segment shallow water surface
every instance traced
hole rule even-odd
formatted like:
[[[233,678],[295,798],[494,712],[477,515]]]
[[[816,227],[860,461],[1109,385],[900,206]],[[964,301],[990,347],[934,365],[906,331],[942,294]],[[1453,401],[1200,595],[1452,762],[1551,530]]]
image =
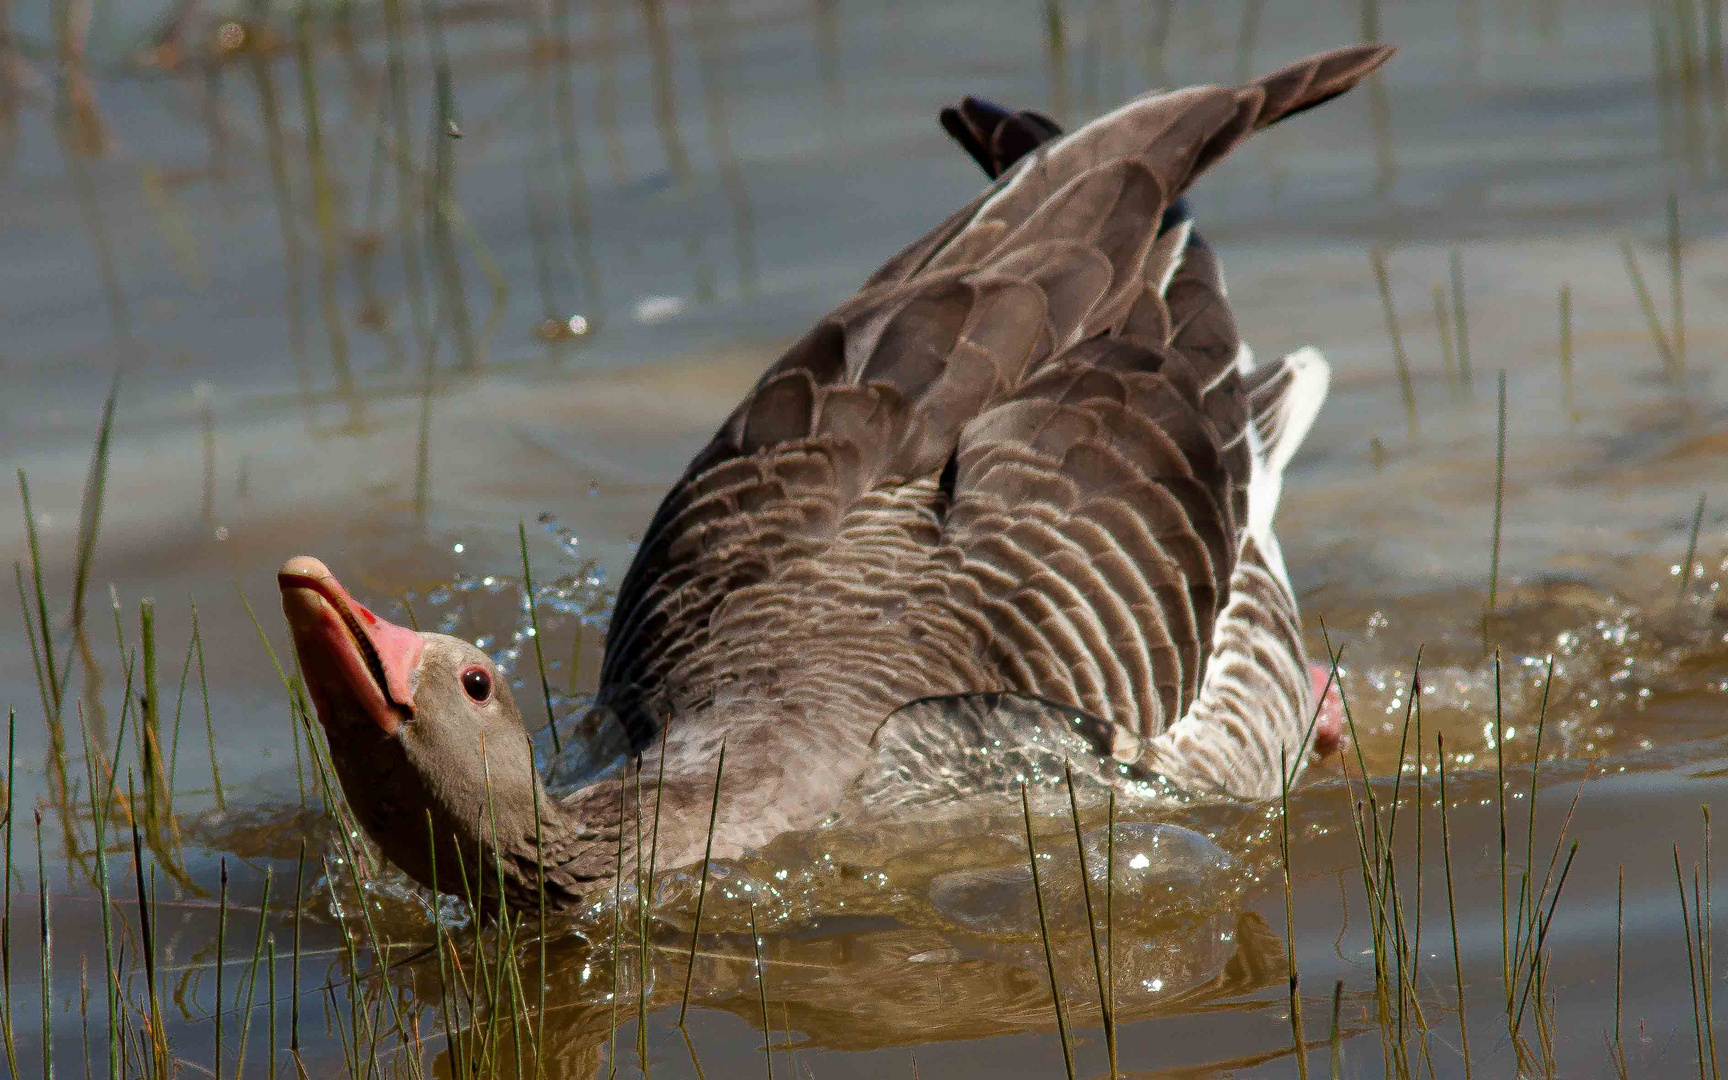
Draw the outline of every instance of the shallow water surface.
[[[159,1031],[183,1075],[209,1073],[222,1015],[220,1073],[416,1071],[392,1050],[413,1030],[434,1070],[484,1041],[487,1067],[512,1076],[526,1040],[552,1075],[815,1075],[1063,1075],[1052,979],[1079,1075],[1107,1073],[1097,975],[1113,986],[1121,1072],[1136,1076],[1292,1075],[1291,957],[1312,1069],[1362,1076],[1399,1074],[1401,1059],[1460,1077],[1465,1037],[1478,1075],[1538,1074],[1613,1076],[1615,1026],[1630,1075],[1687,1075],[1712,1052],[1687,979],[1709,923],[1704,804],[1721,804],[1728,763],[1728,489],[1723,489],[1728,93],[1710,6],[1591,2],[1017,4],[732,0],[316,6],[305,11],[64,0],[11,9],[13,39],[0,32],[1,453],[28,477],[60,710],[38,692],[46,664],[24,515],[0,516],[21,605],[0,627],[0,687],[17,711],[8,990],[15,1065],[34,1071],[47,1033],[58,1070],[150,1072]],[[887,257],[977,190],[982,180],[934,124],[936,108],[968,92],[1080,121],[1153,84],[1229,80],[1362,36],[1364,24],[1403,49],[1380,79],[1259,137],[1195,189],[1197,224],[1220,249],[1243,334],[1262,355],[1318,344],[1334,366],[1333,394],[1286,481],[1279,531],[1318,657],[1337,647],[1357,737],[1345,758],[1314,763],[1283,807],[1121,801],[1113,848],[1098,792],[1084,791],[1076,824],[1058,787],[1002,792],[932,816],[849,817],[712,869],[697,950],[689,949],[700,867],[660,867],[645,919],[632,880],[544,938],[474,929],[343,842],[261,635],[288,661],[271,575],[289,554],[316,553],[382,615],[474,639],[512,670],[531,718],[539,691],[515,529],[524,522],[553,710],[571,717],[592,688],[614,583],[662,492],[761,368]],[[515,1008],[441,1034],[466,979],[517,973]],[[92,447],[111,385],[117,404],[104,476],[91,484]],[[46,891],[54,936],[45,1024],[36,920]],[[102,506],[78,623],[72,613],[81,546]],[[568,784],[606,762],[545,761]],[[1714,997],[1723,973],[1705,948],[1700,976]],[[1384,256],[1390,325],[1369,251]],[[1495,469],[1504,372],[1504,472]]]

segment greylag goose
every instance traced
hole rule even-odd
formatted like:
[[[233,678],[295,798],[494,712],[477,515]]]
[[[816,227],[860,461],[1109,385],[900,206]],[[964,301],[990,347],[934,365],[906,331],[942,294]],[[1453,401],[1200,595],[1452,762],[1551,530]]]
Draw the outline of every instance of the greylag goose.
[[[1283,472],[1325,398],[1329,369],[1312,349],[1260,365],[1237,336],[1217,257],[1194,227],[1182,196],[1197,177],[1253,132],[1343,93],[1388,59],[1391,48],[1365,45],[1326,53],[1237,88],[1197,87],[1142,97],[1065,135],[1049,120],[969,100],[944,114],[944,125],[997,181],[890,261],[767,371],[663,500],[617,593],[595,705],[649,778],[646,810],[622,797],[616,775],[555,797],[544,789],[507,677],[472,643],[391,625],[355,602],[319,560],[297,556],[279,571],[283,606],[339,780],[357,819],[391,861],[423,885],[453,891],[459,860],[501,866],[505,902],[533,907],[541,875],[552,907],[581,905],[613,876],[620,840],[633,852],[639,813],[658,820],[657,865],[672,868],[701,859],[719,752],[731,747],[712,845],[725,858],[823,821],[865,769],[883,719],[911,701],[1003,691],[1055,703],[1095,718],[1111,753],[1184,786],[1250,800],[1274,796],[1311,744],[1320,681],[1306,660],[1297,607],[1272,527]]]

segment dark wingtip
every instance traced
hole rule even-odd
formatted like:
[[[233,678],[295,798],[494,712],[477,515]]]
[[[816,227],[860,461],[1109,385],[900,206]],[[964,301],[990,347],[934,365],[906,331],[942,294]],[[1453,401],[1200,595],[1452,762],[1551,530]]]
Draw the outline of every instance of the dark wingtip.
[[[991,177],[995,177],[987,151],[978,132],[968,121],[966,109],[972,99],[964,99],[960,106],[943,107],[939,115],[939,121],[944,129]]]
[[[960,109],[981,131],[987,123],[991,129],[1011,115],[1009,110],[986,99],[979,98],[968,94],[961,100]]]
[[[944,130],[955,139],[992,179],[998,178],[1032,150],[1062,133],[1060,127],[1043,114],[1029,110],[1011,111],[985,99],[967,96],[957,105],[944,108],[938,116]]]
[[[1307,58],[1255,80],[1249,85],[1262,91],[1265,99],[1253,126],[1258,129],[1318,106],[1348,91],[1387,62],[1398,51],[1394,45],[1364,44],[1339,48]]]

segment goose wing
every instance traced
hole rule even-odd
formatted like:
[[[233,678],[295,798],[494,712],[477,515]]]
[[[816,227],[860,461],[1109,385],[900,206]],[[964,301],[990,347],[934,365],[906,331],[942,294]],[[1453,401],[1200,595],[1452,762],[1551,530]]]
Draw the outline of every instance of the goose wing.
[[[862,589],[945,643],[922,669],[885,686],[887,696],[1006,689],[1069,702],[1146,735],[1170,729],[1200,691],[1216,625],[1230,598],[1255,475],[1252,387],[1216,260],[1178,203],[1196,177],[1253,131],[1342,93],[1386,60],[1391,49],[1364,46],[1327,53],[1238,88],[1198,87],[1139,99],[1024,157],[973,202],[894,258],[766,372],[663,501],[622,584],[609,631],[600,693],[640,746],[669,712],[701,701],[730,665],[786,666],[786,621],[842,579],[854,608]],[[739,654],[755,640],[783,650],[772,656]],[[828,637],[845,647],[846,625],[802,633]]]

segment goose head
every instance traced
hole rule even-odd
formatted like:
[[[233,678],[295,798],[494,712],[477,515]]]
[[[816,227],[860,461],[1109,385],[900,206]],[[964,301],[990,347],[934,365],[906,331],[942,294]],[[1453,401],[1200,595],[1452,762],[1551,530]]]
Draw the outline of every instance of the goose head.
[[[389,860],[425,888],[461,894],[465,880],[486,897],[496,896],[501,878],[504,902],[523,908],[534,906],[541,876],[560,907],[579,897],[585,884],[610,874],[615,859],[608,841],[617,839],[617,811],[599,828],[590,828],[609,800],[589,797],[587,814],[547,796],[537,772],[527,732],[505,676],[480,648],[452,636],[416,631],[382,619],[355,600],[320,560],[300,555],[283,563],[277,579],[306,689],[323,728],[338,779],[356,819]]]

